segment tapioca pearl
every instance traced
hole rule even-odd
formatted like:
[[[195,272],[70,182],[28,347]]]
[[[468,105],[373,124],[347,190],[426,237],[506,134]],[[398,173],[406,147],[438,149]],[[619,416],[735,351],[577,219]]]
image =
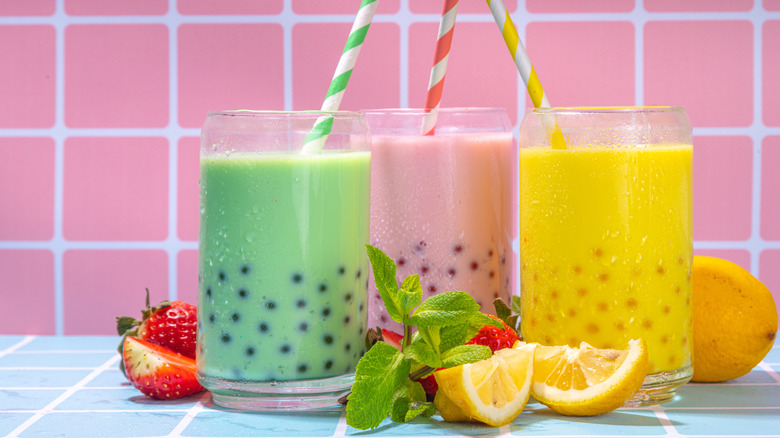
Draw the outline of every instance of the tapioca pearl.
[[[656,271],[659,275],[664,275],[666,271],[666,270],[664,266],[659,264],[659,266],[657,266]]]
[[[430,268],[427,264],[424,264],[420,266],[420,272],[422,276],[424,276],[429,272]]]
[[[493,297],[495,298],[499,298],[500,296],[500,295],[498,291],[494,291]]]
[[[265,308],[271,311],[275,310],[277,308],[277,304],[273,301],[271,300],[269,300],[265,302]]]
[[[595,334],[599,332],[600,330],[599,326],[598,325],[594,323],[591,323],[586,326],[587,333]]]
[[[345,302],[350,303],[352,302],[353,296],[351,292],[347,292],[344,296],[344,298]]]
[[[345,344],[344,349],[347,353],[348,352],[350,351],[352,347],[351,348],[351,344],[347,343],[348,344]]]
[[[334,340],[333,336],[329,334],[327,334],[323,336],[323,342],[328,345],[332,345]]]
[[[327,317],[330,315],[331,311],[332,310],[328,307],[326,307],[322,309],[321,313],[323,317]]]
[[[688,340],[687,336],[683,336],[683,338],[681,340],[682,345],[685,346],[688,344]]]
[[[496,274],[495,271],[491,271],[493,270],[489,271],[488,277],[492,279],[493,278],[494,278]]]
[[[256,351],[254,347],[250,346],[247,346],[244,351],[246,356],[250,357],[254,356],[254,355]]]
[[[215,314],[212,313],[208,315],[208,319],[211,324],[215,323],[216,319],[216,318]]]
[[[270,326],[269,324],[265,322],[262,322],[258,324],[258,331],[262,334],[268,334],[270,331]]]
[[[221,342],[227,344],[231,342],[231,336],[229,333],[223,332],[220,337]]]
[[[363,311],[365,307],[363,302],[361,302],[358,307],[359,312],[363,312]]]
[[[572,347],[577,347],[580,343],[580,342],[577,338],[573,338],[573,337],[569,339],[569,341],[568,345]]]
[[[406,265],[406,259],[403,257],[401,257],[396,260],[396,264],[400,267],[402,267]]]
[[[473,261],[470,263],[470,267],[472,271],[475,271],[479,269],[479,264],[477,261]]]
[[[318,287],[318,291],[321,293],[323,293],[327,292],[328,288],[327,284],[323,282],[321,283],[320,283]]]
[[[238,294],[240,298],[245,299],[247,298],[249,294],[247,290],[243,288],[242,288],[238,290]]]
[[[678,295],[679,295],[681,291],[681,287],[680,286],[676,286],[675,289],[675,294]]]
[[[464,248],[462,244],[455,244],[453,247],[453,253],[457,255],[461,253],[462,253]]]
[[[530,320],[530,324],[532,327],[538,325],[538,322],[536,318],[534,317],[533,316]]]
[[[296,302],[296,307],[300,309],[305,308],[307,304],[305,299],[301,298],[299,298]]]
[[[597,309],[600,311],[605,312],[609,310],[609,307],[607,303],[605,302],[600,302],[598,303],[597,304]]]
[[[306,332],[308,329],[308,323],[304,322],[301,322],[298,327],[299,331],[304,332]]]
[[[325,370],[329,370],[332,368],[333,364],[333,360],[326,360],[323,366]]]
[[[292,349],[290,345],[288,344],[284,344],[280,347],[279,351],[284,354],[288,354],[290,353]]]
[[[577,291],[577,295],[581,297],[586,296],[588,292],[587,289],[583,288],[578,288]]]
[[[544,339],[544,344],[549,346],[552,345],[553,345],[553,341],[551,337],[549,336],[545,336]]]
[[[448,268],[446,273],[449,278],[454,278],[457,273],[456,269],[453,267],[449,268]]]
[[[574,265],[572,268],[572,272],[576,275],[578,275],[582,273],[582,267],[578,265]]]
[[[350,323],[351,319],[349,315],[347,315],[344,319],[344,324],[347,325]]]
[[[642,326],[646,329],[652,329],[653,325],[654,325],[652,320],[645,318],[642,323]]]
[[[303,275],[300,273],[296,272],[294,273],[293,273],[291,277],[291,281],[296,284],[300,284],[303,280]]]
[[[438,288],[434,285],[429,285],[427,289],[429,293],[436,293],[437,289]]]
[[[539,299],[538,295],[534,295],[532,298],[532,304],[537,305],[540,303],[540,299]]]
[[[231,316],[231,320],[235,323],[239,321],[241,319],[240,314],[236,313],[233,313]]]
[[[572,308],[571,307],[568,311],[567,315],[572,318],[576,317],[577,313],[576,309]]]
[[[625,324],[621,321],[619,321],[615,323],[615,328],[620,331],[624,331],[625,329]]]
[[[609,279],[609,274],[605,272],[598,274],[598,279],[602,282],[607,282]]]
[[[365,331],[364,327],[361,326],[359,329],[359,335],[363,335]]]
[[[635,308],[638,306],[638,302],[637,299],[633,298],[628,298],[630,299],[626,300],[626,306],[630,308]]]
[[[383,323],[387,323],[388,321],[387,316],[386,314],[382,314],[379,319]]]
[[[685,262],[685,260],[683,256],[679,256],[677,260],[678,265],[683,266]]]
[[[559,297],[559,293],[558,290],[554,289],[550,291],[550,296],[552,299],[556,299]],[[537,302],[538,304],[538,299]]]
[[[359,279],[361,277],[362,273],[362,272],[359,268],[356,273],[356,278]]]
[[[346,269],[345,266],[340,266],[337,271],[339,275],[344,275],[346,273]]]
[[[671,310],[671,307],[669,305],[665,305],[667,306],[664,306],[663,311],[664,314],[669,314]]]
[[[664,335],[660,337],[660,341],[663,345],[664,344],[668,343],[669,339],[669,337],[668,335]]]
[[[209,298],[211,298],[212,294],[212,290],[211,287],[207,287],[206,290],[206,296]]]
[[[492,258],[494,255],[495,254],[493,249],[489,249],[487,255],[488,258]]]
[[[306,373],[308,370],[308,365],[304,363],[298,365],[297,370],[300,373]]]
[[[686,276],[686,280],[689,284],[692,280],[692,272],[689,270]]]
[[[548,314],[547,313],[546,318],[549,322],[554,322],[555,320],[555,316],[552,314]]]
[[[245,264],[240,267],[240,273],[245,276],[249,275],[251,271],[251,269],[249,265]]]
[[[219,271],[218,274],[218,278],[220,283],[223,283],[227,281],[227,276],[225,272],[223,271]]]
[[[539,278],[539,276],[537,272],[534,272],[532,276],[532,278],[534,282],[538,282]]]
[[[595,248],[593,248],[592,253],[595,259],[596,258],[601,258],[603,254],[603,250],[601,248],[597,247]]]

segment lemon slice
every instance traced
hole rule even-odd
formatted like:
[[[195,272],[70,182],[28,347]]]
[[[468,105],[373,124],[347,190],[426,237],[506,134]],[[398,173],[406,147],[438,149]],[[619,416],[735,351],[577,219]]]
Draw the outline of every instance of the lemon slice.
[[[515,347],[496,351],[492,357],[481,361],[436,371],[434,375],[439,386],[439,390],[434,400],[435,406],[445,421],[469,421],[476,420],[492,426],[502,426],[510,423],[521,413],[529,398],[532,380],[535,344],[518,343]]]
[[[534,398],[561,414],[580,416],[599,415],[613,410],[623,405],[641,386],[646,375],[649,361],[646,344],[642,339],[629,341],[627,350],[597,349],[584,342],[577,348],[565,346],[538,346],[535,354],[532,393]]]

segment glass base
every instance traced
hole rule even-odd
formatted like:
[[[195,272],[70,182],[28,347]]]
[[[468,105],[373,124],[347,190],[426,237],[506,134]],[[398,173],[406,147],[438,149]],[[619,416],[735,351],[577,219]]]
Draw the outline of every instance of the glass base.
[[[691,366],[687,366],[671,371],[666,371],[646,376],[643,384],[637,392],[623,405],[626,407],[640,407],[661,404],[671,401],[675,395],[677,388],[691,380],[693,370]]]
[[[261,411],[280,410],[311,410],[331,407],[339,405],[339,399],[349,392],[354,381],[354,373],[321,379],[290,381],[257,382],[242,380],[229,380],[205,376],[198,374],[198,379],[203,386],[212,392],[213,404],[232,409]]]

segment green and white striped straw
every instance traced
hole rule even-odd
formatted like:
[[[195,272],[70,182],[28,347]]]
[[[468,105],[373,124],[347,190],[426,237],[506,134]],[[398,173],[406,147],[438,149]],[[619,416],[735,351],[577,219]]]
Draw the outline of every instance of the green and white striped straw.
[[[338,110],[346,87],[357,60],[358,55],[363,44],[368,30],[378,5],[378,0],[362,0],[360,8],[357,14],[335,72],[321,110],[329,112]],[[325,115],[318,118],[313,128],[306,137],[302,150],[302,154],[315,154],[320,152],[332,128],[333,116]]]

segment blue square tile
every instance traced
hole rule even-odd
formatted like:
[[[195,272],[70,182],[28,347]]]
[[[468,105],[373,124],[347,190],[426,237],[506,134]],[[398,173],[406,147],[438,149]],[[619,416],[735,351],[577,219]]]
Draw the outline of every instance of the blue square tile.
[[[36,338],[31,342],[19,349],[19,351],[58,350],[104,351],[117,351],[121,338],[118,336],[41,336]]]
[[[129,383],[127,379],[118,368],[118,364],[116,367],[106,370],[96,376],[85,385],[87,387],[99,387],[110,388],[125,387],[129,385]]]
[[[192,408],[205,393],[194,394],[188,397],[175,400],[156,400],[146,396],[136,389],[128,385],[117,389],[81,389],[75,392],[54,409],[59,410],[92,410],[96,411],[107,410],[179,410],[183,411]]]
[[[34,415],[31,413],[16,413],[0,412],[0,436],[7,436],[12,431],[18,427]]]
[[[605,436],[628,435],[636,436],[657,435],[665,435],[665,430],[660,421],[652,411],[641,409],[622,409],[598,416],[580,417],[563,416],[545,408],[521,414],[510,427],[513,435],[523,436],[532,435],[538,436],[557,435],[588,436]]]
[[[0,335],[0,350],[3,350],[12,347],[22,341],[26,337],[22,336]]]
[[[290,413],[275,413],[232,411],[215,408],[198,413],[184,430],[181,436],[196,437],[227,436],[234,437],[262,437],[266,436],[283,437],[329,437],[333,435],[341,415],[341,409]]]
[[[662,405],[666,408],[726,407],[780,407],[780,385],[746,385],[714,383],[710,384],[686,384],[678,390],[677,395],[671,402]]]
[[[0,370],[0,387],[33,387],[37,388],[54,387],[69,387],[74,385],[80,381],[90,373],[90,370],[48,370],[44,371],[38,370]]]
[[[780,430],[780,410],[776,409],[716,409],[712,410],[676,409],[666,411],[667,416],[677,431],[683,435],[742,436],[751,436],[769,435],[776,436]]]
[[[103,438],[120,437],[153,437],[166,436],[175,428],[185,415],[184,412],[73,412],[62,413],[54,412],[46,414],[21,433],[19,437],[43,437],[82,438],[99,437]]]
[[[94,368],[103,364],[114,356],[118,357],[118,352],[54,352],[50,353],[40,352],[31,352],[27,353],[17,352],[12,353],[0,358],[0,367],[60,367],[64,368],[81,367],[89,367]]]
[[[370,436],[395,437],[418,436],[494,436],[500,432],[498,428],[478,423],[452,423],[444,422],[440,416],[436,415],[429,418],[418,417],[407,423],[395,423],[388,418],[383,421],[378,428],[367,431],[361,431],[347,426],[346,435],[353,436]]]
[[[45,407],[66,391],[65,389],[56,390],[40,389],[5,389],[0,392],[0,411],[33,410],[39,410]]]

